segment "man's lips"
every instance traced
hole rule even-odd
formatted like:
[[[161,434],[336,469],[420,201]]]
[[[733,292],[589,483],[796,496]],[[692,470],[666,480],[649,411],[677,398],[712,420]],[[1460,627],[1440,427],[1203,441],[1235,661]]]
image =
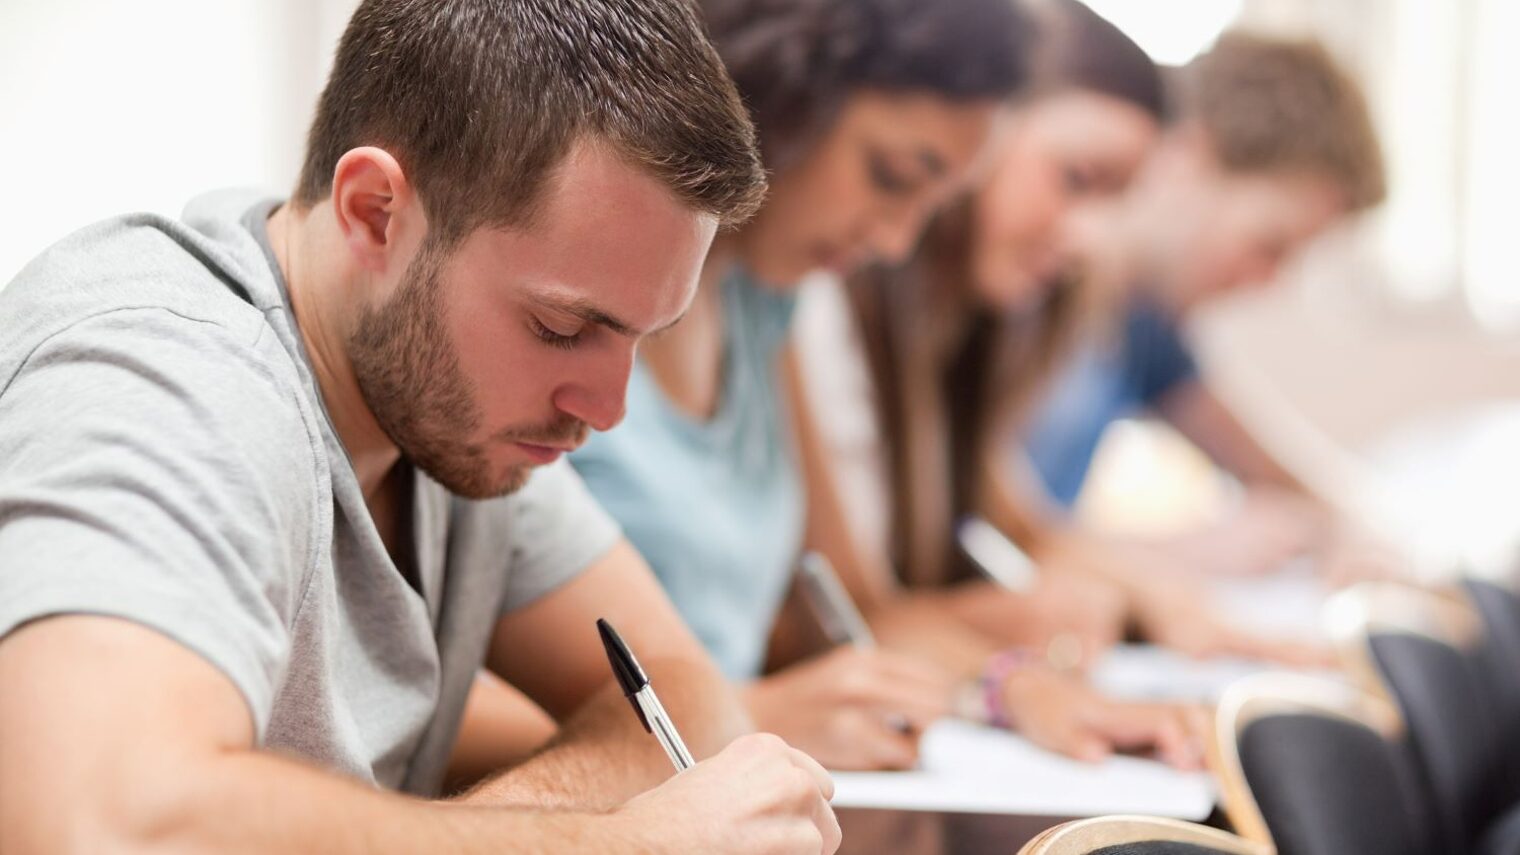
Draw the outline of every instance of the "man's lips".
[[[519,442],[514,443],[527,455],[534,464],[541,465],[552,463],[562,456],[575,450],[576,445],[562,446],[556,446]]]

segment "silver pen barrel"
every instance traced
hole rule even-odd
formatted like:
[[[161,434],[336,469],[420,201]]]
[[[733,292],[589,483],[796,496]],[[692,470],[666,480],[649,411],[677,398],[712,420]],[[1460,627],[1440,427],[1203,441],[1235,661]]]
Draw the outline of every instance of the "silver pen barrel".
[[[650,726],[653,733],[664,749],[678,772],[684,771],[695,765],[695,761],[652,688],[647,685],[632,696],[638,704]]]
[[[801,558],[799,572],[803,594],[831,641],[837,644],[850,644],[866,648],[876,647],[876,641],[873,633],[827,558],[816,552],[808,552]]]

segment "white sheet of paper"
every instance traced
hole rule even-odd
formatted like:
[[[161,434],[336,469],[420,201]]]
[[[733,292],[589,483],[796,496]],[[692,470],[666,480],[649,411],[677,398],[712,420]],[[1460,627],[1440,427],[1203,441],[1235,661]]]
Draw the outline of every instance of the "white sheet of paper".
[[[837,807],[1069,817],[1129,813],[1197,820],[1207,817],[1216,802],[1217,786],[1208,773],[1181,773],[1158,762],[1119,756],[1097,765],[1070,760],[1038,748],[1015,734],[948,719],[935,725],[923,738],[921,769],[896,773],[835,773]],[[1196,660],[1150,645],[1125,645],[1117,647],[1096,664],[1091,676],[1095,686],[1112,696],[1135,699],[1215,702],[1236,679],[1274,668],[1268,664],[1236,659]],[[1319,610],[1328,592],[1307,566],[1295,566],[1263,578],[1219,580],[1208,586],[1218,612],[1251,631],[1308,641],[1321,637]]]
[[[1106,695],[1127,700],[1148,701],[1170,701],[1212,704],[1219,701],[1228,687],[1240,679],[1260,673],[1289,670],[1272,663],[1234,658],[1199,660],[1153,645],[1119,645],[1109,651],[1095,664],[1090,674],[1092,685]],[[1326,670],[1308,670],[1298,672],[1324,680],[1343,681],[1346,677],[1341,672]]]
[[[1008,732],[949,719],[933,726],[923,738],[920,770],[878,773],[835,772],[835,807],[1067,817],[1081,817],[1117,813],[1135,813],[1195,820],[1207,817],[1216,802],[1216,785],[1207,773],[1181,773],[1155,761],[1117,756],[1097,765],[1078,762],[1037,748],[1023,738]]]
[[[1215,612],[1242,629],[1267,636],[1306,641],[1326,640],[1321,617],[1323,604],[1332,592],[1314,573],[1314,569],[1306,559],[1290,563],[1278,572],[1257,578],[1215,579],[1209,587]]]
[[[1106,694],[1125,699],[1216,703],[1233,682],[1256,673],[1285,670],[1274,663],[1234,658],[1196,659],[1153,645],[1118,645],[1097,661],[1090,674],[1092,684]],[[1320,614],[1330,591],[1305,562],[1295,562],[1277,573],[1259,578],[1214,580],[1208,588],[1216,613],[1227,618],[1232,624],[1252,632],[1304,642],[1326,641]],[[1333,671],[1310,671],[1315,677],[1338,680],[1343,677]]]
[[[1241,659],[1195,660],[1170,650],[1152,645],[1135,644],[1117,646],[1106,653],[1096,662],[1090,673],[1092,685],[1107,696],[1132,700],[1214,703],[1218,701],[1228,686],[1241,678],[1273,669],[1270,664]]]

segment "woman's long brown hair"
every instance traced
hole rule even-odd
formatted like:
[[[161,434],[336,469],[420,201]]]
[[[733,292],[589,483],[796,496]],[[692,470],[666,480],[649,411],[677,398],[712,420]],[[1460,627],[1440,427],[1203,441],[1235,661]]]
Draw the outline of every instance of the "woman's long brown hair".
[[[971,569],[953,541],[957,519],[978,512],[995,444],[1008,441],[1020,418],[1092,319],[1100,316],[1101,295],[1074,273],[1049,286],[1037,307],[1000,314],[975,300],[968,270],[973,229],[971,201],[964,200],[935,218],[915,258],[900,270],[874,270],[853,277],[846,285],[875,383],[878,414],[886,449],[893,522],[891,548],[900,578],[910,586],[938,586],[970,577]],[[1050,35],[1038,89],[1047,93],[1073,89],[1098,92],[1138,106],[1161,123],[1169,117],[1160,74],[1153,62],[1126,36],[1076,0],[1048,0],[1043,30]]]
[[[1093,293],[1073,278],[1055,284],[1032,310],[998,313],[976,304],[967,284],[970,205],[964,202],[935,220],[916,259],[899,270],[877,269],[850,279],[846,289],[861,334],[873,380],[893,499],[891,548],[903,581],[914,586],[939,585],[965,578],[971,573],[954,546],[953,533],[958,518],[976,512],[992,444],[1003,440],[1094,313]]]

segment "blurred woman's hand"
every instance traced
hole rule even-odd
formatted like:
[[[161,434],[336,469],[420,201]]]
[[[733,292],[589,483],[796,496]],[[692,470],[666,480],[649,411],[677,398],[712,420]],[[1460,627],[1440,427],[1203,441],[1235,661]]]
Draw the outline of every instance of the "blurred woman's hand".
[[[1356,524],[1343,522],[1334,532],[1317,560],[1317,569],[1324,582],[1334,588],[1343,588],[1361,582],[1406,579],[1413,575],[1414,568],[1408,557],[1385,539]]]
[[[1027,597],[1028,613],[1024,616],[1033,646],[1045,652],[1048,663],[1059,668],[1084,668],[1123,639],[1131,608],[1130,597],[1117,585],[1094,574],[1073,573],[1044,573],[1038,586]],[[1072,641],[1077,643],[1075,659],[1072,654]]]
[[[1174,557],[1179,568],[1212,575],[1255,576],[1275,572],[1291,560],[1314,551],[1325,542],[1329,523],[1325,509],[1310,499],[1279,490],[1257,489],[1249,491],[1240,506],[1219,522],[1191,530],[1164,540],[1164,548]]]
[[[1313,643],[1262,636],[1230,626],[1211,612],[1198,592],[1174,580],[1157,578],[1147,591],[1136,596],[1136,619],[1142,635],[1146,640],[1195,658],[1234,657],[1267,661],[1298,668],[1333,668],[1337,658],[1328,647]]]
[[[955,681],[949,674],[923,661],[883,651],[845,646],[749,684],[744,691],[745,702],[759,730],[776,734],[830,768],[840,770],[910,769],[917,761],[919,735],[934,721],[949,714]]]
[[[1053,751],[1088,762],[1099,762],[1117,751],[1153,751],[1159,759],[1178,769],[1195,770],[1203,766],[1210,722],[1204,707],[1176,704],[1123,702],[1104,697],[1078,678],[1040,666],[1031,666],[1011,672],[1004,684],[1004,706],[1015,730],[1036,744]]]
[[[1038,585],[1030,592],[1010,592],[987,582],[968,583],[955,593],[956,612],[978,630],[1006,646],[1027,648],[1041,652],[1052,665],[1065,669],[1082,669],[1122,639],[1130,609],[1129,596],[1117,585],[1096,575],[1078,571],[1058,572],[1046,571],[1040,575]]]

